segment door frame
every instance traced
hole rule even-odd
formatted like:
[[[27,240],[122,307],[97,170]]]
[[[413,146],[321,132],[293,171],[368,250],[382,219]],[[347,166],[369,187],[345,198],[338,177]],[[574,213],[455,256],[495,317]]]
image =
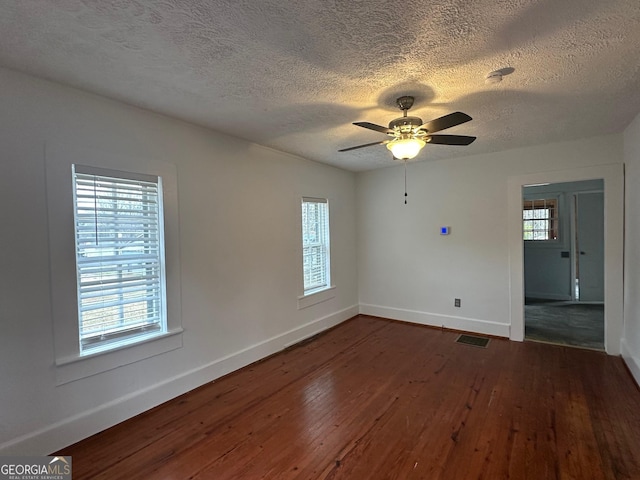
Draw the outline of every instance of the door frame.
[[[619,355],[624,323],[623,316],[623,258],[624,236],[624,169],[622,163],[596,166],[512,176],[508,180],[508,241],[510,280],[510,339],[516,341],[524,341],[524,248],[522,238],[522,186],[546,183],[560,183],[587,180],[604,179],[604,207],[605,251],[604,255],[605,285],[604,289],[605,307],[604,317],[605,329],[605,351],[611,355]]]

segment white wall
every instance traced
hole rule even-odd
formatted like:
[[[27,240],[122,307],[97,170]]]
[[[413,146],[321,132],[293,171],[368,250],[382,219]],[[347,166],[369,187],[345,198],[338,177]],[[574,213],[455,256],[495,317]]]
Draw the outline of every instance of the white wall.
[[[356,236],[355,223],[355,179],[354,174],[301,159],[117,102],[7,70],[0,71],[0,336],[0,454],[46,454],[76,441],[339,322],[357,314]],[[53,347],[45,174],[45,143],[174,163],[177,168],[181,265],[183,348],[56,387]],[[328,197],[331,205],[332,277],[337,288],[335,298],[298,311],[296,298],[302,291],[300,231],[300,200],[302,195]]]
[[[624,132],[624,150],[625,172],[625,221],[625,296],[624,313],[625,321],[622,354],[636,380],[640,385],[640,243],[640,192],[638,188],[640,184],[640,116],[639,114]]]
[[[622,140],[621,134],[440,161],[408,164],[409,204],[403,205],[403,172],[401,166],[358,174],[358,233],[359,295],[362,312],[421,323],[516,338],[522,326],[512,324],[511,300],[513,275],[519,275],[522,286],[522,254],[515,260],[510,252],[508,211],[511,179],[541,172],[549,172],[545,181],[554,182],[554,172],[558,172],[558,181],[572,181],[566,170],[587,170],[594,165],[622,164]],[[521,216],[521,188],[519,183],[515,195],[515,226],[520,229],[518,245],[522,251]],[[451,234],[445,237],[439,234],[439,226],[451,226]],[[612,185],[613,193],[622,198],[621,178],[618,186]],[[429,148],[456,148],[451,147],[427,146],[423,154],[428,156]],[[462,300],[461,308],[454,307],[454,297]],[[617,242],[621,258],[621,242]],[[621,331],[622,315],[618,319]],[[619,215],[622,219],[621,202]]]

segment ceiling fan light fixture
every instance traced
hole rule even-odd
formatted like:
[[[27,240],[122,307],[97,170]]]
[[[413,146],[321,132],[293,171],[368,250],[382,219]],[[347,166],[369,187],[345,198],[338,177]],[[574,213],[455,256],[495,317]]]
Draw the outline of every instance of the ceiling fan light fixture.
[[[426,143],[422,140],[417,138],[407,138],[403,139],[396,139],[388,143],[387,147],[392,153],[395,159],[402,160],[407,160],[415,158]]]
[[[413,104],[414,98],[410,96],[404,96],[397,99],[397,104],[403,112],[403,116],[392,120],[387,127],[367,122],[354,122],[354,125],[391,136],[393,139],[369,143],[341,149],[338,152],[344,152],[375,145],[386,144],[388,149],[392,152],[394,159],[403,160],[409,160],[415,158],[426,143],[445,145],[470,145],[477,137],[457,135],[432,135],[435,133],[467,122],[473,119],[463,112],[454,112],[424,123],[421,118],[407,115],[407,111]]]

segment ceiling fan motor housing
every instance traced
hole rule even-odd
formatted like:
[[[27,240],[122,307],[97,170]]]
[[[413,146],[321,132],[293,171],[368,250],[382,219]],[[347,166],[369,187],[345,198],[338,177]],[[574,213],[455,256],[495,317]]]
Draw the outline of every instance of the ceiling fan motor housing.
[[[396,118],[389,123],[389,128],[395,132],[401,133],[411,133],[423,124],[422,119],[418,117],[410,116],[406,116],[404,117]]]

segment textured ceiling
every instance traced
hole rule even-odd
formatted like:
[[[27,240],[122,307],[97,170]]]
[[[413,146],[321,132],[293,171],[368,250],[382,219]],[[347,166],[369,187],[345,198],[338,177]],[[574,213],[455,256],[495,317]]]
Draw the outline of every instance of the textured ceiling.
[[[381,145],[338,154],[341,148],[385,139],[383,134],[350,125],[357,120],[385,125],[400,114],[393,101],[400,95],[414,95],[417,101],[410,113],[427,121],[459,109],[475,119],[442,133],[478,136],[478,140],[469,147],[427,145],[416,160],[442,159],[622,131],[640,110],[640,0],[443,0],[390,2],[381,0],[9,0],[0,3],[0,64],[183,119],[303,157],[357,171],[392,165],[390,153]],[[515,70],[499,84],[487,85],[483,80],[490,71],[508,67]]]

